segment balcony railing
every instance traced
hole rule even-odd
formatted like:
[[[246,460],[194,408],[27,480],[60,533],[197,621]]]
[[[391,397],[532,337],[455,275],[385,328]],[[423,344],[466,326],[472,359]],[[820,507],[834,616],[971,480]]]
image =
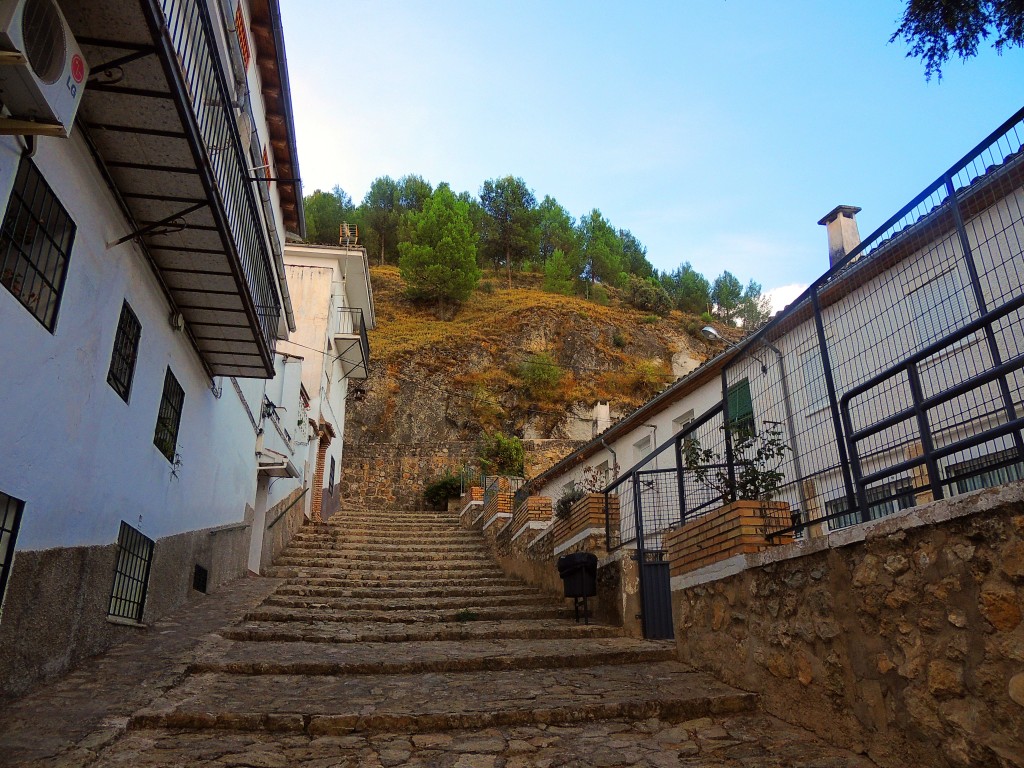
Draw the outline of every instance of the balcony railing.
[[[196,124],[205,147],[220,204],[225,216],[244,279],[254,306],[263,338],[271,355],[275,347],[281,308],[276,289],[274,272],[266,234],[251,180],[251,175],[235,115],[233,100],[217,49],[208,7],[202,0],[161,0],[160,7],[166,21],[166,29],[188,91]]]
[[[341,307],[336,309],[337,324],[332,334],[337,360],[341,364],[344,376],[348,378],[361,379],[368,379],[370,354],[369,346],[362,308]]]

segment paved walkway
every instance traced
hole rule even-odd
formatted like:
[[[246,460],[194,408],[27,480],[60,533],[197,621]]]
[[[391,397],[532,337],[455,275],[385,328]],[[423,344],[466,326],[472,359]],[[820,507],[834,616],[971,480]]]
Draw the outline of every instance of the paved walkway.
[[[574,625],[564,603],[509,578],[488,558],[480,533],[461,530],[455,518],[443,513],[395,513],[379,516],[347,513],[344,519],[300,532],[267,577],[244,579],[196,601],[129,642],[0,711],[0,764],[7,766],[210,766],[262,768],[368,766],[427,766],[504,768],[570,766],[869,768],[870,760],[827,746],[807,732],[758,713],[756,696],[724,685],[675,661],[672,643],[643,642],[621,637],[615,627]]]

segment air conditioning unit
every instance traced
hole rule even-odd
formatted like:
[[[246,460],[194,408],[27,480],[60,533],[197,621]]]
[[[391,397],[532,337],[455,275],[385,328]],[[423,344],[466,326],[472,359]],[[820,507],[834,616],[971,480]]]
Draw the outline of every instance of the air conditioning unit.
[[[71,130],[76,112],[81,100],[88,74],[88,66],[55,0],[0,0],[0,100],[10,114],[10,118],[0,119],[0,133],[36,134],[67,137]]]

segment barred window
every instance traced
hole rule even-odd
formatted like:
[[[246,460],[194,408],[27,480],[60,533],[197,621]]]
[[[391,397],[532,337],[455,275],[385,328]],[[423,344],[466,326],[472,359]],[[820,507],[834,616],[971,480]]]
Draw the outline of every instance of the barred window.
[[[23,502],[0,491],[0,605],[2,605],[4,595],[13,560],[16,540],[23,508]]]
[[[0,282],[50,333],[54,332],[76,228],[74,223],[30,158],[24,156],[20,162],[11,195],[0,231]]]
[[[107,380],[110,385],[124,401],[128,402],[136,363],[141,331],[141,324],[129,304],[125,300],[120,314]]]
[[[184,392],[168,366],[165,376],[163,391],[159,409],[154,438],[154,443],[160,451],[170,462],[174,461],[175,451],[183,406]]]
[[[151,562],[155,543],[139,531],[122,521],[119,528],[117,561],[108,612],[109,616],[127,619],[138,622],[142,621]]]

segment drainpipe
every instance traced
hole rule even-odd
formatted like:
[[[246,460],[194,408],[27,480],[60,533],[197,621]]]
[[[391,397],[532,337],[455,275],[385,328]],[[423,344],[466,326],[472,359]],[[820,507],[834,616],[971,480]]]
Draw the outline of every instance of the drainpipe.
[[[776,354],[780,370],[780,378],[784,402],[784,407],[787,424],[788,440],[794,464],[794,469],[798,479],[797,488],[804,515],[809,519],[810,512],[804,486],[800,455],[797,449],[795,435],[794,418],[791,405],[791,400],[783,353],[776,346],[765,340],[764,345]]]
[[[603,435],[600,439],[600,444],[612,455],[613,466],[612,470],[614,475],[613,482],[618,479],[619,466],[617,460],[617,456],[615,451],[610,445],[606,443]]]

